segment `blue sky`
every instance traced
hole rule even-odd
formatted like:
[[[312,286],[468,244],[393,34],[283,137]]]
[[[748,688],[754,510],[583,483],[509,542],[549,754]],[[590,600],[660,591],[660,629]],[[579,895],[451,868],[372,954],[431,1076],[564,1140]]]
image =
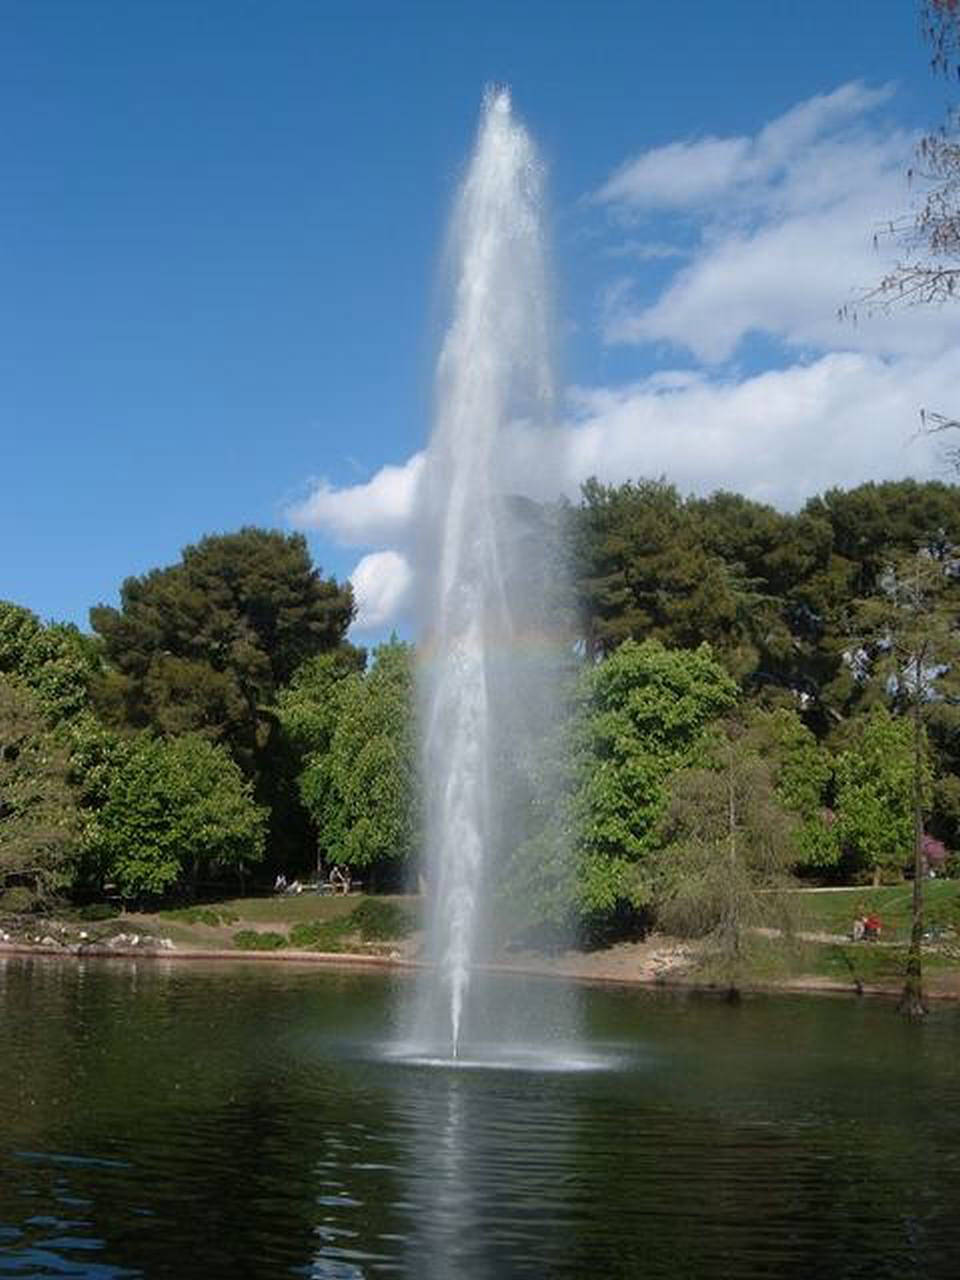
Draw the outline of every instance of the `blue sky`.
[[[0,0],[0,596],[84,626],[91,604],[115,601],[122,578],[174,561],[185,543],[246,524],[304,528],[321,567],[363,583],[363,641],[405,621],[402,565],[442,314],[437,288],[439,243],[488,81],[506,82],[547,163],[561,342],[562,417],[545,459],[525,458],[534,497],[570,492],[593,471],[609,481],[664,473],[685,491],[736,488],[788,508],[828,484],[943,470],[928,444],[910,442],[920,405],[956,411],[958,317],[945,310],[837,324],[835,309],[882,270],[870,240],[881,219],[911,207],[904,176],[917,132],[941,121],[950,87],[931,77],[914,6],[906,0],[646,4],[638,3],[298,3]]]

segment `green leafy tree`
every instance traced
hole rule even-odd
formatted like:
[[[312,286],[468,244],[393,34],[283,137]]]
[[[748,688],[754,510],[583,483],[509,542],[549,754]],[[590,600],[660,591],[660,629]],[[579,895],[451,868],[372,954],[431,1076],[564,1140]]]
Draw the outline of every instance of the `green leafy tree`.
[[[581,909],[586,912],[610,912],[622,900],[641,908],[650,902],[652,874],[647,862],[666,801],[665,783],[672,772],[691,763],[704,742],[709,723],[730,710],[737,700],[737,686],[705,645],[695,650],[670,650],[652,639],[641,644],[629,639],[604,661],[585,671],[581,691],[581,708],[574,741],[577,783],[572,815],[578,834]]]
[[[709,526],[719,549],[728,549],[719,526],[737,524],[736,513],[726,520],[719,501],[715,505],[684,503],[673,487],[659,480],[608,487],[591,478],[583,487],[581,507],[570,516],[570,545],[581,634],[589,657],[608,654],[626,638],[659,640],[671,647],[692,647],[707,641],[729,669],[740,677],[757,667],[759,634],[772,637],[777,614],[776,603],[767,598],[764,581],[752,577],[742,560],[711,552],[703,531]]]
[[[667,806],[658,828],[663,847],[658,859],[657,920],[670,932],[710,939],[712,957],[731,984],[735,983],[756,928],[766,925],[790,926],[784,890],[790,887],[789,869],[796,858],[797,817],[788,810],[779,794],[774,760],[762,751],[762,735],[746,733],[742,724],[729,720],[712,737],[699,764],[678,770],[668,781]]]
[[[791,593],[798,622],[795,632],[814,698],[818,731],[836,736],[846,719],[884,698],[884,691],[878,684],[864,680],[851,658],[851,635],[859,624],[852,620],[862,600],[885,598],[884,583],[891,561],[925,548],[935,555],[960,539],[960,492],[955,485],[909,480],[865,484],[848,491],[834,489],[806,503],[805,516],[830,530],[829,557]]]
[[[836,757],[836,834],[853,871],[870,872],[877,884],[884,873],[900,873],[910,858],[913,845],[914,757],[913,729],[909,722],[895,717],[884,706],[877,706],[853,726],[854,741]],[[929,794],[929,772],[924,758],[922,795]]]
[[[414,659],[412,648],[395,640],[377,649],[369,672],[349,674],[334,682],[334,718],[310,731],[318,734],[319,749],[310,754],[300,778],[301,796],[317,830],[321,853],[327,864],[345,863],[374,869],[380,864],[406,860],[415,849],[419,827],[415,722]],[[323,739],[329,731],[328,745],[323,748]]]
[[[924,821],[930,805],[930,783],[927,744],[928,724],[953,736],[960,720],[957,709],[960,686],[960,633],[956,627],[960,605],[960,571],[951,546],[943,541],[934,547],[924,546],[912,555],[892,558],[881,578],[881,593],[858,603],[857,616],[863,639],[857,654],[875,680],[883,683],[895,707],[909,717],[911,727],[912,759],[910,812],[914,876],[912,934],[902,1007],[912,1017],[923,1013],[922,976],[923,886],[926,869],[924,853]]]
[[[61,723],[88,707],[90,685],[99,671],[100,657],[96,640],[81,634],[75,626],[63,623],[44,624],[30,610],[7,601],[0,601],[0,673],[19,677],[35,692],[49,723]]]
[[[334,650],[315,656],[298,668],[290,682],[278,695],[277,714],[291,749],[302,762],[309,756],[323,755],[328,751],[339,716],[338,690],[342,681],[351,676],[363,677],[366,664],[366,653],[347,644]]]
[[[243,874],[263,857],[267,814],[254,803],[251,786],[223,748],[196,734],[166,739],[143,734],[130,742],[125,758],[106,783],[106,799],[99,811],[89,841],[91,855],[97,859],[100,877],[113,882],[124,897],[160,896],[175,889],[193,888],[202,880]]]
[[[109,798],[116,774],[129,758],[136,745],[136,735],[119,731],[103,724],[91,711],[84,711],[59,728],[57,736],[69,758],[69,781],[77,811],[80,851],[73,890],[88,893],[102,891],[104,879],[98,850],[100,813]]]
[[[840,856],[833,815],[824,805],[833,780],[833,762],[831,756],[804,724],[796,711],[784,708],[769,710],[754,708],[744,721],[742,732],[743,749],[754,753],[763,760],[773,782],[776,802],[791,816],[793,853],[792,864],[797,867],[820,868],[835,866]]]
[[[248,773],[257,773],[274,724],[273,706],[278,691],[307,658],[340,645],[355,611],[350,586],[325,578],[312,566],[304,537],[248,527],[236,533],[208,537],[184,550],[180,563],[123,583],[120,609],[100,605],[91,610],[91,624],[102,639],[111,671],[97,686],[98,705],[110,720],[135,727],[150,727],[166,734],[197,732],[212,740],[225,742]]]
[[[279,726],[269,764],[266,792],[270,802],[272,835],[269,843],[273,862],[278,868],[297,874],[310,870],[318,863],[320,847],[319,832],[312,819],[323,810],[323,760],[329,750],[340,712],[337,688],[348,676],[363,676],[367,654],[362,650],[346,644],[306,660],[278,695],[276,713]],[[309,809],[301,798],[301,775],[305,776],[310,802]]]
[[[627,483],[618,487],[604,486],[593,477],[583,485],[581,506],[570,512],[569,536],[581,631],[588,656],[594,659],[613,651],[623,640],[648,636],[654,621],[642,600],[644,582],[652,581],[673,549],[682,518],[682,503],[675,489],[662,482]]]
[[[73,796],[68,783],[68,757],[46,726],[42,708],[36,695],[18,678],[0,674],[0,888],[21,887],[33,900],[43,901],[67,888],[72,881],[78,849],[78,826]]]

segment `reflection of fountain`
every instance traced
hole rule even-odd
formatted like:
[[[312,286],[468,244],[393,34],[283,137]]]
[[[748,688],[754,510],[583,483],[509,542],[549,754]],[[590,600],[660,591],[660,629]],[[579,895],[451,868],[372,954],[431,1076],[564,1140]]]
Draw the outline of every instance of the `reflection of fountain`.
[[[495,869],[520,841],[522,793],[532,794],[536,743],[542,738],[550,704],[551,662],[543,628],[547,551],[541,529],[530,536],[531,505],[502,497],[518,488],[505,460],[504,433],[509,423],[544,421],[552,393],[548,349],[548,296],[541,214],[541,168],[528,133],[512,116],[509,93],[500,90],[488,92],[476,146],[454,213],[450,243],[454,274],[453,318],[438,363],[435,426],[427,457],[423,556],[425,636],[422,680],[428,877],[433,901],[428,933],[432,975],[422,985],[415,1041],[423,1053],[459,1057],[467,1036],[476,1037],[474,968],[480,939],[491,925],[484,912],[496,879]]]

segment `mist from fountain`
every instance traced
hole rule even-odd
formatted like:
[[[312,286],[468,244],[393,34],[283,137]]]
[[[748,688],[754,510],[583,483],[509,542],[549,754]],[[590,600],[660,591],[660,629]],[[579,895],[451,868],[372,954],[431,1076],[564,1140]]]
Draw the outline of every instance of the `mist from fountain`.
[[[453,212],[448,250],[452,276],[451,320],[437,365],[435,419],[427,456],[420,570],[425,631],[420,644],[427,880],[430,904],[426,950],[431,966],[419,990],[413,1040],[421,1054],[462,1059],[467,1045],[512,1037],[503,1016],[481,992],[477,969],[492,929],[491,904],[525,823],[523,810],[544,780],[536,758],[553,711],[558,647],[550,632],[548,594],[555,586],[556,563],[540,509],[520,498],[524,477],[511,475],[506,436],[512,424],[545,425],[552,412],[550,297],[543,218],[543,168],[529,134],[513,115],[508,90],[487,91],[476,145]]]

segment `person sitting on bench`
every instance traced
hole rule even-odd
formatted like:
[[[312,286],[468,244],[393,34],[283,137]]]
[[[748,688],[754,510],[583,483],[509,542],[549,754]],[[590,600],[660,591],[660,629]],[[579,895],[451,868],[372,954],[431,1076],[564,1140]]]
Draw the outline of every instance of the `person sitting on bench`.
[[[340,892],[346,894],[350,892],[351,882],[349,870],[345,870],[339,866],[335,866],[330,873],[330,882],[333,887],[335,892]]]

